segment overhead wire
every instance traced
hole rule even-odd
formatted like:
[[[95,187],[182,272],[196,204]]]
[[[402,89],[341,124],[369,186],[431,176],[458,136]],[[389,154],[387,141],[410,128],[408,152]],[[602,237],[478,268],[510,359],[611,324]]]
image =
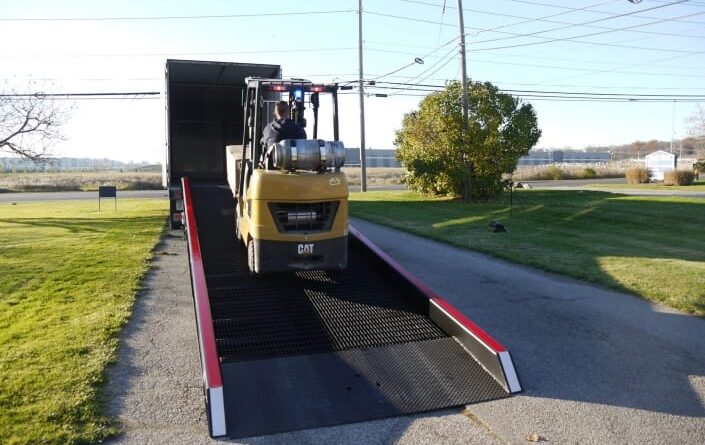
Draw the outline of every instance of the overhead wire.
[[[661,5],[638,11],[632,11],[624,13],[616,14],[610,16],[577,23],[573,23],[562,26],[542,30],[524,34],[521,35],[524,37],[528,37],[555,31],[561,30],[593,24],[624,17],[636,14],[645,11],[659,9],[687,2],[689,0],[679,0],[665,5]],[[474,44],[501,41],[513,38],[515,37],[504,37],[500,38],[492,39],[481,41],[471,42]],[[617,31],[618,30],[622,32],[623,28],[614,28],[616,29],[604,30],[604,33]]]
[[[581,38],[590,37],[616,32],[626,31],[630,29],[666,22],[670,20],[669,18],[663,18],[648,23],[644,23],[621,28],[618,28],[573,36],[556,38],[551,38],[538,42],[529,42],[489,48],[478,48],[473,51],[483,51],[505,49],[539,45],[557,42],[568,41],[582,43],[584,42],[576,40]],[[471,42],[473,45],[481,43],[485,43],[503,39],[490,39],[490,40]],[[700,15],[704,15],[705,11],[685,15],[681,17],[687,17]],[[529,33],[525,35],[529,37],[534,37],[537,35]]]
[[[413,81],[420,79],[418,82],[423,82],[442,69],[449,63],[453,60],[452,54],[456,49],[456,47],[452,47],[450,51],[446,53],[443,57],[438,59],[434,64],[430,66],[425,70],[420,73],[409,81],[409,84],[413,84]],[[425,75],[425,77],[421,77]]]
[[[182,20],[205,19],[242,18],[252,18],[284,16],[312,15],[350,13],[357,12],[355,8],[345,10],[319,10],[301,11],[279,12],[262,13],[240,14],[202,15],[166,16],[125,16],[103,17],[30,17],[0,18],[0,22],[45,22],[49,21],[56,22],[97,21],[130,21],[135,20],[139,21],[144,20]]]
[[[462,11],[509,18],[520,19],[520,21],[485,29],[476,29],[472,34],[468,32],[468,35],[476,36],[490,31],[500,33],[499,30],[524,24],[534,22],[541,22],[565,25],[577,25],[577,23],[554,20],[550,20],[550,18],[587,10],[592,13],[597,11],[591,8],[601,5],[615,2],[620,0],[609,0],[609,1],[589,5],[577,8],[560,6],[563,12],[556,13],[538,17],[531,17],[466,8]],[[695,36],[691,35],[634,29],[627,32],[646,34],[658,36],[666,36],[703,39],[705,36]],[[414,0],[394,0],[401,2],[425,5],[435,7],[439,7],[440,5],[432,3],[423,2]],[[616,28],[582,23],[581,27],[609,30]],[[647,17],[634,15],[634,17],[653,19],[653,17]],[[601,11],[599,12],[610,15],[614,13]],[[458,9],[452,6],[448,6],[448,9]],[[705,22],[695,22],[702,26]],[[520,36],[519,34],[509,33],[505,33],[512,35]],[[682,21],[673,18],[672,21]],[[684,22],[693,23],[689,21]]]
[[[94,57],[99,58],[103,57],[107,58],[122,57],[154,57],[183,56],[216,55],[245,54],[276,53],[289,53],[293,51],[300,52],[329,52],[334,51],[357,50],[357,47],[332,47],[328,48],[297,48],[275,49],[249,50],[243,50],[211,52],[171,52],[149,53],[133,53],[111,54],[0,54],[0,57],[9,58],[25,58],[48,57],[65,57],[74,58]]]
[[[673,52],[685,54],[699,54],[699,52],[686,50],[648,47],[629,45],[624,45],[616,43],[600,42],[577,40],[578,36],[559,39],[537,35],[533,35],[530,37],[541,39],[549,43],[559,40],[569,41],[586,45],[610,47],[648,51],[663,52]],[[364,14],[383,17],[438,25],[442,23],[430,20],[376,12],[367,10],[363,12]],[[487,51],[540,44],[543,42],[532,42],[531,44],[517,45],[513,45],[485,48],[473,48],[472,51]],[[528,34],[505,31],[494,31],[496,32],[510,35],[514,37],[527,37]],[[623,28],[609,28],[605,31],[614,32],[624,31]],[[466,26],[465,30],[482,31],[485,29]],[[472,41],[467,44],[472,45],[487,41]],[[456,25],[446,24],[442,26],[454,26]],[[465,35],[470,35],[473,33],[468,33]],[[667,20],[673,20],[672,18]]]

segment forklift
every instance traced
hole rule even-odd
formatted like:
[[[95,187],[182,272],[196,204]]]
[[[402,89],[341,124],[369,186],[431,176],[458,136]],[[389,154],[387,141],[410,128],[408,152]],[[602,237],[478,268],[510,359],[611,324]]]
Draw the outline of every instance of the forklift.
[[[236,236],[247,250],[248,268],[252,274],[259,274],[305,270],[342,270],[347,267],[348,251],[348,188],[345,174],[340,171],[345,162],[345,147],[339,139],[337,84],[319,85],[303,79],[281,79],[247,78],[243,94],[244,122],[243,144],[226,148],[228,181],[236,200]],[[273,119],[274,104],[282,100],[288,102],[291,119],[305,129],[307,123],[305,112],[310,107],[313,119],[313,130],[311,139],[286,139],[266,147],[262,140],[263,130]],[[319,139],[319,112],[322,96],[331,104],[333,140]]]

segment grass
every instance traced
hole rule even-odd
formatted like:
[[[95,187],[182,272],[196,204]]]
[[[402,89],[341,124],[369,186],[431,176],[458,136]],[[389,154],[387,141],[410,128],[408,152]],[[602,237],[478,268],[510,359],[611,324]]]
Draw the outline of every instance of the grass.
[[[636,190],[656,190],[679,191],[684,191],[701,192],[705,191],[705,179],[695,180],[692,186],[673,186],[663,185],[663,183],[630,184],[589,184],[584,187],[591,188],[627,189]]]
[[[161,172],[133,172],[103,171],[101,172],[42,172],[20,173],[0,173],[0,192],[40,192],[63,191],[96,191],[100,185],[114,185],[120,190],[149,190],[162,189],[162,181]]]
[[[106,365],[115,360],[120,330],[130,315],[141,278],[147,270],[153,247],[158,240],[166,219],[168,203],[162,200],[123,200],[118,201],[118,209],[98,212],[95,201],[8,204],[0,205],[0,351],[0,444],[62,444],[95,443],[114,433],[116,429],[104,415],[99,395]]]
[[[694,314],[705,315],[705,238],[701,235],[705,223],[705,200],[697,198],[671,197],[639,197],[587,191],[562,191],[520,190],[514,196],[513,210],[504,202],[467,204],[446,198],[433,198],[411,192],[373,192],[351,194],[351,215],[457,246],[483,252],[515,262],[570,276],[610,288],[633,293],[654,301]],[[505,224],[511,233],[493,233],[488,225],[491,220],[498,220]]]

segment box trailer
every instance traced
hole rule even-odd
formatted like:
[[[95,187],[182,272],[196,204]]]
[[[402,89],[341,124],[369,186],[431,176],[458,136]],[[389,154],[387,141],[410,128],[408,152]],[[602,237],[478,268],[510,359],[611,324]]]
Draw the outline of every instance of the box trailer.
[[[188,177],[195,181],[216,182],[225,182],[227,178],[225,152],[226,145],[241,145],[243,134],[243,92],[246,88],[245,77],[281,78],[281,69],[278,65],[184,60],[169,59],[166,63],[165,77],[166,143],[166,157],[163,169],[163,184],[169,191],[170,205],[169,226],[175,229],[183,227],[184,210],[181,177]]]

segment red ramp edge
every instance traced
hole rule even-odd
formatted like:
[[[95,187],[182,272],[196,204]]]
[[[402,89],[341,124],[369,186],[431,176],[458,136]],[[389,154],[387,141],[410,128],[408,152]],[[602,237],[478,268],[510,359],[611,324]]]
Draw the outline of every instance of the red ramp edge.
[[[226,436],[226,428],[222,377],[216,345],[211,312],[195,217],[191,195],[189,178],[182,178],[182,182],[185,212],[185,225],[190,253],[189,262],[192,281],[192,288],[196,318],[201,362],[203,373],[204,387],[207,399],[207,411],[209,418],[209,432],[212,437]]]
[[[349,224],[349,233],[381,261],[395,272],[420,293],[429,300],[429,318],[448,334],[456,337],[461,343],[473,356],[498,382],[509,393],[516,393],[522,391],[521,386],[509,351],[476,324],[469,319],[448,302],[436,294],[424,283],[404,268],[396,261],[367,238],[357,229]]]

